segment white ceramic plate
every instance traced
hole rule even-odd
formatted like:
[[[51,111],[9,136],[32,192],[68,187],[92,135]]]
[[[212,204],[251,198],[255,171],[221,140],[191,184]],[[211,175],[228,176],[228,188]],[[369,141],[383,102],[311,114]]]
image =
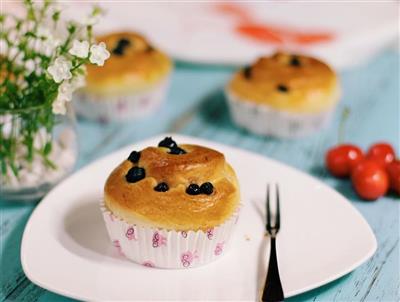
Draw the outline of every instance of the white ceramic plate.
[[[270,1],[247,2],[195,1],[183,3],[179,1],[171,1],[164,3],[157,1],[101,1],[101,5],[107,14],[95,28],[98,34],[112,31],[131,30],[143,33],[154,43],[176,59],[198,63],[239,65],[248,64],[260,56],[282,49],[309,54],[320,57],[339,69],[348,68],[365,62],[382,50],[395,42],[398,35],[398,2],[394,1]],[[236,28],[249,23],[265,26],[273,31],[277,29],[281,42],[260,41],[251,36],[240,34]],[[82,22],[93,7],[92,1],[70,0],[64,12],[70,17]],[[300,43],[293,40],[292,33],[305,34],[327,33],[333,36],[333,39],[311,43]],[[6,2],[5,9],[21,14],[21,6],[15,3]],[[114,45],[107,45],[112,49]]]
[[[158,46],[177,59],[201,63],[222,64],[248,64],[261,55],[269,54],[277,49],[288,49],[292,51],[308,53],[323,58],[337,68],[346,68],[364,62],[396,40],[398,33],[397,1],[376,2],[366,1],[269,1],[247,2],[195,1],[180,3],[171,1],[167,4],[155,1],[126,1],[110,2],[102,1],[101,5],[107,14],[95,28],[101,33],[126,29],[142,32]],[[249,23],[266,26],[272,30],[278,30],[279,43],[271,41],[260,41],[251,36],[240,34],[236,28]],[[311,43],[300,43],[293,40],[293,33],[309,34],[328,33],[334,37],[330,40]],[[82,15],[91,8],[92,3],[80,1],[70,2],[71,10],[65,13],[82,20]]]
[[[279,182],[281,191],[282,224],[277,243],[279,264],[284,291],[287,298],[322,285],[348,273],[372,256],[377,246],[374,235],[366,221],[346,199],[334,190],[315,179],[280,163],[252,153],[207,141],[179,135],[172,135],[180,143],[192,143],[205,145],[219,150],[224,153],[237,172],[241,186],[243,207],[230,251],[218,261],[202,267],[184,270],[166,270],[147,268],[122,259],[111,245],[98,207],[105,179],[114,167],[129,155],[130,151],[157,144],[164,136],[159,136],[123,149],[105,157],[82,169],[67,179],[51,191],[35,209],[24,232],[21,250],[21,261],[25,273],[31,281],[44,288],[63,295],[84,300],[255,300],[266,271],[266,258],[263,219],[266,182]]]

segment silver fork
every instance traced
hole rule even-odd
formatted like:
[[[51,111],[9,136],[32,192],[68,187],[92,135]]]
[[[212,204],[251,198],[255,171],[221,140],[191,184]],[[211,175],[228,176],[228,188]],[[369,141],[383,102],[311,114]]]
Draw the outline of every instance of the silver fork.
[[[270,237],[270,255],[267,275],[262,296],[262,301],[270,302],[283,301],[284,299],[284,295],[281,283],[278,266],[277,260],[276,247],[276,237],[279,231],[280,227],[280,211],[279,192],[279,188],[276,183],[276,211],[274,219],[271,218],[270,201],[270,186],[268,183],[267,187],[266,208],[266,231]],[[272,220],[274,221],[274,225],[272,225]]]

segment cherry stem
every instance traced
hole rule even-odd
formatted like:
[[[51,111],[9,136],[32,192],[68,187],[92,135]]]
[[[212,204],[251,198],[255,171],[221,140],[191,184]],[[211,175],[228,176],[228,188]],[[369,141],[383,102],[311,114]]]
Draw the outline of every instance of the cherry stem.
[[[349,107],[345,106],[342,112],[339,124],[338,137],[338,144],[339,144],[343,143],[344,139],[345,131],[345,124],[351,112]]]

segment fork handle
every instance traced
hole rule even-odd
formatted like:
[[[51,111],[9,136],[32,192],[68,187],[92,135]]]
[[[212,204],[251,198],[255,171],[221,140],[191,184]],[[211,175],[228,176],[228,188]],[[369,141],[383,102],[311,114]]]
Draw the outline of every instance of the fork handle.
[[[275,236],[271,236],[270,243],[271,248],[269,262],[268,271],[261,300],[264,302],[271,302],[284,301],[284,296],[282,287],[280,279],[277,260],[276,247],[276,240]]]

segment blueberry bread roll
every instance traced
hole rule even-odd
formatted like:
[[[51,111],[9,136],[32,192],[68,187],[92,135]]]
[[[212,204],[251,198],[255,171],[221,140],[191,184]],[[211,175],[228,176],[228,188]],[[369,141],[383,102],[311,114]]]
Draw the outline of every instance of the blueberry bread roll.
[[[315,131],[326,125],[333,110],[339,99],[340,91],[338,79],[333,69],[320,60],[308,56],[282,53],[277,53],[268,57],[261,57],[252,65],[246,67],[234,74],[226,88],[226,93],[234,120],[241,126],[257,134],[270,135],[281,137],[296,137],[306,135]]]
[[[77,112],[82,116],[101,121],[106,121],[141,117],[155,110],[165,95],[169,77],[172,70],[172,61],[167,55],[155,47],[142,35],[132,32],[119,32],[97,37],[97,42],[104,42],[111,55],[103,67],[88,65],[87,69],[86,86],[81,92],[77,106]]]
[[[196,265],[207,263],[221,254],[224,246],[228,244],[231,230],[237,219],[240,196],[237,177],[231,166],[227,163],[223,154],[215,150],[202,146],[185,144],[179,145],[170,138],[164,138],[158,146],[148,147],[140,151],[134,151],[111,173],[106,182],[104,192],[104,206],[106,223],[111,220],[107,216],[112,215],[114,221],[122,222],[124,230],[130,227],[144,234],[150,230],[150,235],[142,237],[142,244],[147,245],[153,242],[155,232],[157,232],[157,244],[162,236],[165,245],[174,244],[173,249],[179,252],[172,252],[166,248],[164,252],[165,261],[158,260],[150,255],[145,256],[153,259],[140,259],[140,253],[126,257],[138,262],[149,261],[160,267],[179,267],[183,265],[180,257],[183,252],[180,248],[189,246],[192,254],[197,251]],[[124,247],[125,255],[132,253],[132,247]],[[108,226],[111,238],[117,236]],[[166,259],[174,263],[169,266]],[[206,246],[210,251],[205,251]]]
[[[106,44],[111,54],[110,58],[102,68],[94,65],[89,65],[87,69],[87,84],[86,91],[104,96],[119,96],[151,88],[152,85],[162,80],[171,70],[172,64],[170,59],[162,52],[153,46],[142,36],[136,33],[130,32],[120,32],[98,37],[97,40]]]
[[[173,141],[169,146],[167,139],[160,143],[160,147],[148,147],[140,152],[133,151],[130,157],[121,163],[110,175],[105,186],[105,205],[115,214],[128,222],[144,224],[158,228],[174,229],[180,231],[196,230],[200,229],[205,230],[220,225],[233,214],[239,203],[239,196],[238,183],[233,169],[225,160],[224,155],[217,151],[205,147],[194,145],[176,145]]]

